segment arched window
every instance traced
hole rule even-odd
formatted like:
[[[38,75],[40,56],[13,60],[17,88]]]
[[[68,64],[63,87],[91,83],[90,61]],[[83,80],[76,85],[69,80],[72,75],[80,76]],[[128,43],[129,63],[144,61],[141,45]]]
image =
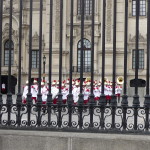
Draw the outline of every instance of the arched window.
[[[11,65],[13,65],[14,59],[14,45],[12,40],[10,44],[10,42],[11,41],[7,40],[4,45],[4,66],[8,66],[9,64],[9,46],[11,43]]]
[[[85,15],[91,15],[92,13],[92,0],[85,0],[84,3],[85,1],[85,5],[84,9],[85,11]],[[78,11],[77,11],[79,16],[80,14],[81,16],[82,8],[81,10],[82,6],[81,7],[82,2],[81,4],[82,0],[78,0]]]
[[[90,72],[91,70],[91,42],[89,40],[85,39],[83,39],[83,46],[84,44],[83,48],[84,46],[83,51],[83,71],[86,72]],[[77,48],[77,53],[78,51],[77,58],[78,56],[77,62],[78,60],[77,64],[78,66],[78,70],[76,71],[80,72],[81,63],[80,65],[81,57],[81,49],[82,51],[81,46],[81,39],[78,43]]]

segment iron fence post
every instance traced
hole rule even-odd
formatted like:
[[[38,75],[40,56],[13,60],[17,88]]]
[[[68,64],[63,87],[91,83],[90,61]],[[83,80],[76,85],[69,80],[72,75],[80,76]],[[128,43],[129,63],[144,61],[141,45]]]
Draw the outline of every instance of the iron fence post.
[[[2,28],[3,14],[3,0],[1,0],[0,3],[0,59],[1,61],[2,59]],[[2,106],[3,102],[1,90],[2,88],[1,89],[2,82],[1,81],[2,69],[2,65],[0,60],[0,106],[1,104]]]
[[[30,10],[29,25],[30,23],[29,30],[29,64],[28,79],[28,84],[29,82],[28,87],[27,102],[27,126],[30,126],[31,124],[31,105],[33,104],[32,101],[31,86],[31,71],[32,65],[31,67],[32,59],[32,14],[33,0],[30,0]]]
[[[101,87],[102,87],[101,91],[101,95],[99,101],[99,103],[101,111],[100,126],[102,130],[104,129],[105,125],[104,120],[104,116],[106,101],[106,97],[104,93],[104,85],[105,69],[105,30],[106,14],[106,0],[103,0],[103,6],[102,4],[103,8],[102,6],[103,10],[103,14],[102,29],[102,83]]]
[[[59,128],[61,127],[62,123],[61,110],[62,112],[62,92],[61,94],[62,90],[62,84],[61,86],[62,82],[62,49],[63,51],[62,42],[63,28],[63,0],[60,0],[60,37],[59,41],[60,39],[59,48],[59,88],[58,99],[57,103],[58,109],[58,121],[57,123]]]
[[[69,119],[68,124],[69,127],[72,127],[72,111],[73,105],[72,107],[73,103],[73,99],[72,88],[72,67],[73,51],[73,13],[74,9],[73,8],[74,4],[74,0],[71,0],[70,3],[71,12],[70,13],[70,69],[69,82],[70,80],[69,85],[69,93],[67,98],[68,106],[68,116],[69,114],[68,119]]]
[[[150,67],[149,69],[150,65],[150,1],[147,1],[147,8],[148,6],[147,11],[147,66],[146,70],[147,68],[146,77],[146,93],[145,97],[144,106],[150,108],[150,102],[149,87],[149,81],[150,71],[149,73],[150,69],[149,71]],[[147,117],[148,117],[148,113],[146,118],[147,122],[147,124],[149,124],[148,119]],[[146,111],[147,113],[149,112],[147,111]]]
[[[49,23],[50,21],[49,30],[49,91],[47,97],[47,105],[48,121],[48,127],[52,126],[51,125],[51,113],[53,101],[52,97],[51,88],[52,83],[51,85],[52,79],[52,33],[53,33],[52,31],[53,27],[52,29],[53,25],[53,0],[50,0],[50,14]]]
[[[138,118],[138,108],[140,105],[138,91],[138,77],[139,61],[139,44],[138,46],[139,42],[138,44],[139,40],[139,14],[140,4],[139,0],[136,0],[136,38],[135,45],[136,43],[135,47],[136,45],[135,60],[135,79],[136,83],[135,88],[135,96],[134,94],[133,99],[134,115],[134,130],[137,130],[138,128],[137,124]]]
[[[135,45],[136,49],[135,54],[135,82],[136,80],[135,84],[136,82],[135,89],[135,94],[133,98],[133,106],[136,107],[140,106],[138,91],[138,76],[139,62],[139,42],[138,44],[139,40],[139,14],[140,4],[139,0],[136,0],[136,38]]]
[[[93,88],[94,76],[94,37],[95,33],[94,35],[95,29],[94,31],[95,27],[95,0],[93,0],[92,3],[92,22],[91,27],[92,25],[92,30],[91,41],[92,47],[91,51],[92,49],[91,58],[91,93],[89,97],[89,105],[90,119],[90,123],[89,127],[92,128],[93,128],[93,115],[94,111],[93,108],[94,110],[94,105],[96,104],[94,100]]]
[[[20,114],[22,104],[22,100],[21,87],[21,56],[22,52],[21,54],[22,48],[22,43],[21,45],[22,37],[22,0],[20,0],[20,9],[19,24],[19,52],[18,63],[19,61],[18,66],[19,64],[18,69],[18,92],[16,101],[18,113],[17,118],[17,123],[19,127],[21,124],[21,112]]]
[[[125,10],[125,18],[123,19],[125,19],[124,23],[125,21],[124,26],[124,84],[123,89],[124,87],[124,92],[122,98],[121,104],[123,111],[123,115],[122,122],[123,130],[126,130],[127,124],[126,116],[128,104],[127,88],[127,47],[128,31],[128,0],[125,0],[125,8],[124,6]]]

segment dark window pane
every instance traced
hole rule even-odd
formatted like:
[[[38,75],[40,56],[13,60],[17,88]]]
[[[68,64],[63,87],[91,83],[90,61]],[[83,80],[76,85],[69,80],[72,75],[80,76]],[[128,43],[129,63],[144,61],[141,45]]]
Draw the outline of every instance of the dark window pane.
[[[90,72],[91,70],[91,44],[89,40],[85,39],[83,39],[84,41],[83,40],[84,46],[83,52],[84,50],[83,55],[83,71],[86,72]],[[81,50],[81,39],[78,43],[78,47],[77,45],[78,49],[78,63],[77,61],[78,67],[78,72],[80,72],[80,64],[81,58],[80,60],[81,56],[80,58]]]
[[[84,3],[85,1],[84,9],[85,15],[91,15],[92,13],[92,0],[85,0]],[[77,4],[78,8],[78,11],[77,9],[78,15],[81,15],[82,9],[82,4],[81,0],[78,0],[78,6]]]
[[[145,16],[146,14],[146,1],[144,0],[140,0],[140,16]],[[136,16],[136,0],[132,0],[132,16]]]
[[[32,68],[39,68],[39,50],[32,50]]]
[[[144,50],[143,49],[139,49],[139,60],[138,58],[139,64],[139,69],[144,69]],[[133,50],[132,53],[132,68],[135,69],[135,54],[136,50]]]
[[[14,46],[13,41],[9,42],[11,41],[7,40],[4,45],[4,65],[7,66],[9,65],[9,50],[10,50],[9,46],[12,46],[11,47],[11,65],[13,65],[14,59]],[[11,44],[12,45],[10,45],[10,44]]]

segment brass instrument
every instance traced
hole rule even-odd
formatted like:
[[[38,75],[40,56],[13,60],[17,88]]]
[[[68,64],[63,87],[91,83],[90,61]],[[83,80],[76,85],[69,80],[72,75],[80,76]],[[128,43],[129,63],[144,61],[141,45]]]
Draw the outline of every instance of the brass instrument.
[[[108,78],[106,77],[104,77],[104,82],[108,82]]]
[[[92,78],[88,77],[84,80],[87,82],[91,80],[91,79]]]
[[[117,84],[123,84],[124,82],[124,78],[121,76],[120,75],[117,79]]]

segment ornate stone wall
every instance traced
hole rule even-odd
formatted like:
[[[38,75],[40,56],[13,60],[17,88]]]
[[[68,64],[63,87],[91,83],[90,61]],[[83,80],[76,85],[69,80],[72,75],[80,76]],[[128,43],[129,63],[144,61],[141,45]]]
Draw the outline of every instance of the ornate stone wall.
[[[111,43],[112,37],[112,0],[107,0],[106,7],[106,16],[107,14],[106,19],[106,41],[107,43]]]
[[[55,17],[55,42],[59,42],[59,38],[60,28],[60,24],[59,26],[60,22],[60,0],[56,0],[56,5],[55,5],[56,7],[55,14],[56,12]],[[56,18],[57,18],[57,19],[56,20]]]

